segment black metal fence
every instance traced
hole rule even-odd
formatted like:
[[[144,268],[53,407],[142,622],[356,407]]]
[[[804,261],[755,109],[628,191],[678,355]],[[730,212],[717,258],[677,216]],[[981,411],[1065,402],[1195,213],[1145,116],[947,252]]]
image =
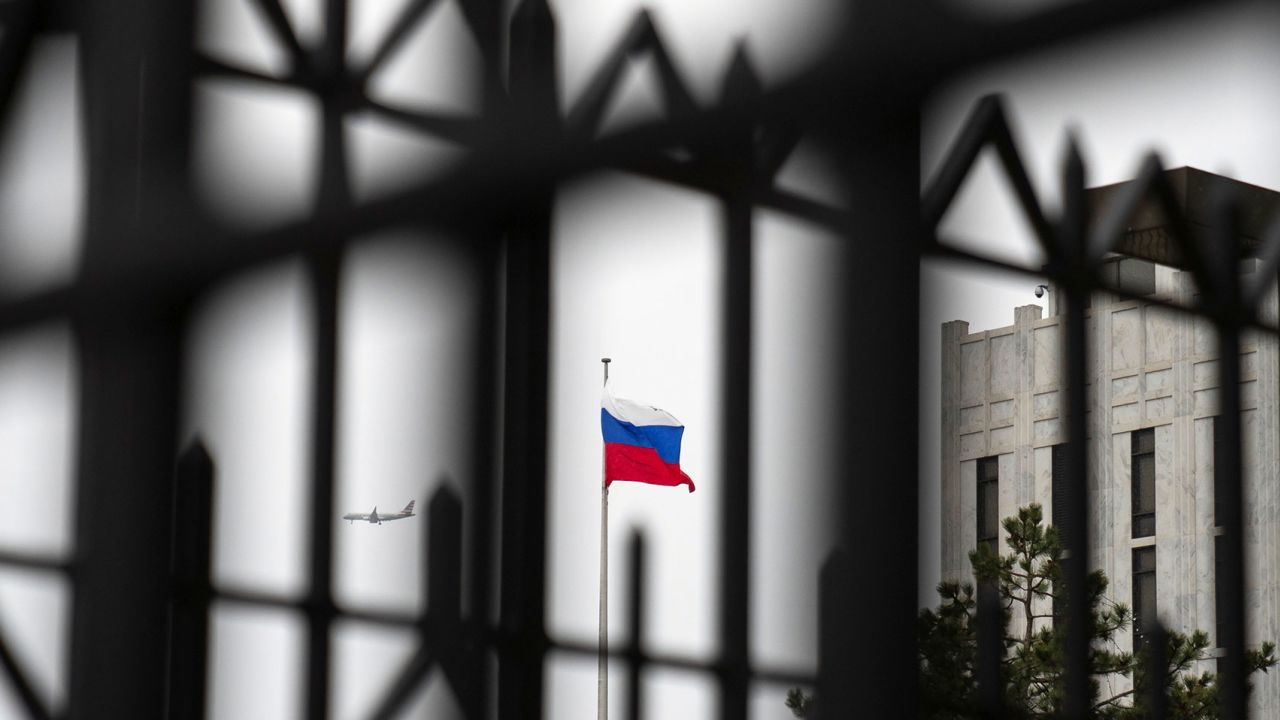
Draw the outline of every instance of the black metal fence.
[[[193,50],[193,3],[156,0],[111,3],[11,0],[0,6],[0,113],[6,113],[35,36],[72,32],[79,41],[88,165],[88,215],[79,272],[71,283],[0,302],[0,333],[51,321],[69,321],[77,340],[80,402],[75,554],[69,561],[4,553],[0,563],[68,575],[74,591],[67,707],[47,708],[0,634],[0,662],[32,717],[203,717],[210,604],[213,599],[286,608],[307,618],[305,716],[329,716],[332,625],[343,617],[417,628],[421,644],[374,714],[392,717],[430,673],[443,673],[467,717],[540,718],[548,651],[596,652],[546,633],[548,339],[552,201],[558,183],[598,169],[619,169],[708,194],[720,202],[724,233],[721,404],[723,416],[719,656],[709,663],[642,651],[640,612],[631,614],[631,644],[612,650],[633,676],[627,706],[636,718],[644,700],[637,676],[646,667],[694,668],[715,674],[721,718],[745,718],[753,680],[816,685],[823,718],[899,718],[914,715],[917,501],[915,482],[868,482],[866,478],[915,478],[917,442],[917,357],[919,262],[926,255],[955,256],[990,267],[1004,264],[950,249],[935,236],[938,223],[982,147],[993,147],[1049,259],[1048,274],[1067,294],[1070,515],[1086,518],[1084,306],[1099,281],[1100,258],[1124,233],[1124,211],[1091,228],[1083,200],[1083,169],[1076,153],[1066,161],[1063,213],[1051,218],[1040,209],[997,100],[983,100],[922,200],[919,170],[920,104],[931,89],[975,65],[1155,18],[1202,2],[1083,0],[1010,21],[980,21],[938,1],[861,2],[848,15],[841,39],[807,74],[765,90],[742,52],[726,74],[718,103],[700,106],[669,58],[660,33],[645,12],[596,72],[585,94],[562,114],[556,87],[556,20],[546,0],[520,0],[510,17],[498,0],[459,2],[480,53],[481,114],[467,118],[390,108],[365,93],[370,71],[430,8],[430,0],[411,2],[371,65],[351,67],[346,60],[347,0],[326,0],[324,41],[312,48],[299,40],[278,0],[253,0],[287,54],[290,71],[283,80],[226,64]],[[332,585],[339,274],[348,244],[359,234],[391,226],[445,229],[488,268],[472,347],[480,362],[470,394],[475,407],[502,407],[500,428],[473,413],[473,509],[445,490],[429,502],[428,611],[419,617],[353,611],[335,602]],[[846,548],[895,547],[896,553],[836,552],[823,569],[819,678],[754,666],[749,657],[751,488],[748,458],[751,397],[753,211],[762,207],[817,224],[844,238],[835,347],[847,367],[835,396],[850,411],[840,453],[857,459],[857,474],[825,479],[837,490],[840,542]],[[215,459],[197,445],[175,460],[183,330],[191,307],[215,282],[284,256],[304,258],[315,303],[311,434],[310,591],[298,600],[214,588],[208,572]],[[294,88],[319,100],[323,120],[318,202],[309,218],[259,233],[230,232],[200,209],[191,182],[192,87],[210,76]],[[455,171],[383,199],[358,203],[351,193],[342,120],[367,110],[465,146],[469,155]],[[1222,363],[1223,412],[1230,449],[1217,471],[1226,482],[1226,717],[1244,717],[1238,366]],[[1201,312],[1218,326],[1219,358],[1237,357],[1241,330],[1255,326],[1260,287],[1241,288],[1233,268],[1229,198],[1225,198],[1216,242],[1205,248],[1176,235],[1203,292]],[[597,140],[596,131],[627,56],[647,53],[657,59],[668,118]],[[816,143],[843,177],[845,203],[824,205],[774,185],[778,169],[801,137]],[[1085,718],[1084,603],[1072,603],[1068,717]],[[1153,158],[1121,208],[1152,195],[1175,220],[1179,212]],[[640,607],[642,541],[633,544],[631,607]],[[1087,552],[1085,523],[1071,523],[1066,545],[1074,553]],[[1280,260],[1280,233],[1273,233],[1264,250],[1269,278]],[[462,606],[463,532],[469,535],[467,604]],[[1071,563],[1070,586],[1081,587],[1085,563]],[[482,510],[501,500],[498,528]],[[495,598],[501,610],[495,623],[484,611]],[[679,161],[663,151],[673,145],[689,150]]]

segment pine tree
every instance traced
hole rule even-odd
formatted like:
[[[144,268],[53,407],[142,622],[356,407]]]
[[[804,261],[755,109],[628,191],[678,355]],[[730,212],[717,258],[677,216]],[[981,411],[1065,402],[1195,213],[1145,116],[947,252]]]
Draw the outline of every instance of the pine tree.
[[[1057,529],[1044,524],[1042,508],[1034,503],[1003,521],[1009,553],[1001,556],[984,545],[969,555],[976,582],[997,593],[1001,614],[1003,709],[1006,718],[1054,718],[1063,707],[1065,632],[1062,549]],[[957,720],[980,717],[977,688],[977,594],[972,583],[944,582],[937,587],[941,602],[936,610],[922,610],[917,619],[918,697],[922,720]],[[1108,579],[1100,570],[1088,574],[1084,596],[1090,620],[1089,666],[1093,717],[1103,720],[1137,720],[1145,717],[1147,648],[1135,653],[1121,649],[1116,639],[1134,620],[1128,606],[1107,598]],[[1167,632],[1167,667],[1160,680],[1168,693],[1170,720],[1214,720],[1219,717],[1217,676],[1212,672],[1193,673],[1194,664],[1211,657],[1207,633],[1198,630],[1188,634]],[[1247,651],[1244,666],[1249,674],[1276,666],[1275,643],[1265,642],[1260,649]],[[787,705],[797,717],[805,717],[813,700],[797,688],[788,693]],[[1112,681],[1127,677],[1129,690],[1112,690]]]
[[[799,687],[789,689],[786,700],[786,705],[792,712],[795,717],[800,718],[806,717],[810,709],[812,702],[812,698],[804,693]]]
[[[969,555],[976,582],[989,584],[998,594],[1002,615],[1004,710],[1010,717],[1053,718],[1063,709],[1065,636],[1062,548],[1056,528],[1044,525],[1042,507],[1032,504],[1003,521],[1009,553],[1001,556],[984,545]],[[936,720],[976,716],[977,619],[975,591],[971,584],[943,583],[938,588],[942,603],[936,611],[924,610],[919,615],[917,645],[920,664],[921,717]],[[1130,608],[1107,597],[1108,579],[1100,570],[1088,574],[1084,593],[1090,621],[1089,669],[1093,716],[1110,720],[1128,720],[1145,717],[1147,647],[1136,653],[1121,649],[1116,638],[1134,622]],[[1167,669],[1160,679],[1169,697],[1170,720],[1207,720],[1218,717],[1218,685],[1215,673],[1192,673],[1195,664],[1210,657],[1208,635],[1198,630],[1188,634],[1167,632]],[[1273,642],[1246,653],[1246,672],[1265,671],[1276,664]],[[1129,689],[1113,690],[1111,681],[1127,677]]]

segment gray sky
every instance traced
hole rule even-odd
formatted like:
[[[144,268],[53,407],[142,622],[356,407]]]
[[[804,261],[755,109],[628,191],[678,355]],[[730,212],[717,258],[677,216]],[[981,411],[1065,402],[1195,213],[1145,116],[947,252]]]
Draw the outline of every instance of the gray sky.
[[[599,459],[598,405],[601,355],[612,356],[616,394],[664,407],[687,424],[683,464],[699,491],[621,484],[612,495],[613,636],[625,640],[625,543],[631,527],[643,528],[651,544],[647,604],[650,648],[705,659],[714,657],[718,494],[718,208],[710,199],[636,178],[606,174],[563,187],[556,209],[549,472],[549,628],[559,637],[590,641],[595,637]],[[1077,129],[1096,185],[1128,178],[1147,147],[1161,149],[1169,166],[1189,164],[1269,187],[1280,187],[1274,130],[1277,10],[1253,4],[1201,15],[976,72],[935,95],[925,118],[922,167],[928,178],[977,96],[1006,91],[1016,132],[1042,197],[1052,206],[1065,129]],[[422,509],[437,484],[468,477],[464,388],[471,360],[457,350],[475,310],[468,291],[474,269],[433,239],[389,233],[359,243],[345,272],[337,501],[341,510],[398,509],[413,497]],[[193,321],[184,434],[205,437],[220,464],[215,578],[222,583],[290,594],[305,588],[307,394],[310,306],[299,264],[286,262],[238,277],[209,296]],[[810,448],[837,444],[824,391],[838,369],[825,353],[834,241],[813,228],[763,212],[757,215],[753,455],[754,501],[752,656],[756,663],[814,669],[817,570],[831,531],[815,521],[827,500],[805,482],[830,470]],[[37,46],[36,81],[24,86],[18,122],[4,135],[0,164],[0,288],[7,295],[65,280],[74,266],[82,214],[82,152],[75,115],[73,43],[54,40]],[[49,326],[0,343],[0,545],[63,554],[71,547],[74,352],[65,328]],[[247,228],[268,226],[306,213],[313,187],[316,106],[306,97],[208,83],[196,96],[210,120],[197,135],[201,190],[211,207]],[[776,81],[822,49],[836,0],[812,1],[802,13],[785,0],[709,4],[672,1],[650,4],[701,101],[713,99],[736,38],[745,36],[765,78]],[[922,267],[921,379],[922,604],[937,578],[937,349],[940,322],[967,318],[973,331],[1012,323],[1012,307],[1034,301],[1030,279],[995,277],[932,261]],[[214,717],[292,717],[299,709],[304,628],[290,613],[218,606],[214,619]],[[357,607],[419,610],[421,518],[374,527],[335,522],[338,596]],[[0,571],[0,617],[47,697],[64,696],[67,588],[46,576]],[[467,111],[475,96],[448,71],[474,61],[449,2],[374,83],[376,94],[414,106]],[[334,698],[340,719],[363,714],[413,647],[412,634],[346,623],[335,634]],[[357,193],[372,197],[453,163],[457,150],[363,118],[351,123]],[[949,234],[1034,267],[1040,262],[987,160],[944,225]],[[639,5],[560,1],[564,97],[569,103]],[[219,0],[202,16],[204,48],[250,66],[279,73],[284,59],[243,0]],[[595,660],[556,656],[548,672],[548,717],[574,719],[594,716]],[[657,671],[647,676],[653,717],[710,715],[715,689],[698,673]],[[402,1],[356,3],[352,56],[365,55]],[[656,94],[640,62],[610,118],[616,127],[653,111]],[[818,197],[832,195],[820,157],[803,148],[780,182]],[[451,717],[448,690],[436,679],[416,702],[413,717]],[[784,717],[781,687],[754,688],[753,718]],[[295,0],[286,4],[307,34],[319,32],[317,5]],[[33,524],[32,506],[51,509],[53,522]],[[13,710],[7,686],[0,682],[0,716]],[[403,170],[392,159],[406,159],[427,169]]]

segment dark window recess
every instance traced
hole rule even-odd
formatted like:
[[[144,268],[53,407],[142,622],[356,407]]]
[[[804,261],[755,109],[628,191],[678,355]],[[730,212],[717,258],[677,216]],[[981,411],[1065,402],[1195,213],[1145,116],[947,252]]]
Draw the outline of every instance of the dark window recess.
[[[1131,470],[1132,492],[1132,538],[1153,536],[1155,532],[1155,480],[1154,429],[1144,429],[1132,433],[1132,463]]]
[[[1133,587],[1133,648],[1135,652],[1141,649],[1146,633],[1156,620],[1157,601],[1156,574],[1156,551],[1154,547],[1135,548],[1132,553]]]
[[[993,552],[997,552],[998,546],[999,510],[998,457],[989,457],[978,460],[977,469],[977,545],[988,545]]]
[[[1212,452],[1213,474],[1213,487],[1214,491],[1213,500],[1214,524],[1221,527],[1224,523],[1223,494],[1225,487],[1224,483],[1220,482],[1220,476],[1218,472],[1220,461],[1224,456],[1225,450],[1223,446],[1223,433],[1219,418],[1215,417],[1213,421],[1213,448]]]
[[[1066,525],[1067,484],[1066,465],[1067,447],[1063,445],[1056,445],[1051,448],[1052,456],[1051,523],[1057,529],[1059,538],[1065,547],[1067,530]]]
[[[1067,600],[1064,586],[1065,580],[1069,573],[1068,564],[1069,558],[1061,558],[1059,562],[1058,576],[1052,587],[1053,597],[1052,603],[1053,625],[1055,629],[1065,626],[1067,614]]]
[[[998,581],[994,579],[976,580],[976,595],[978,612],[991,600],[995,601],[993,604],[998,607],[1000,603],[999,586]]]
[[[1225,634],[1223,606],[1224,590],[1224,559],[1223,536],[1214,536],[1214,567],[1215,629],[1215,646],[1223,647],[1223,638]]]

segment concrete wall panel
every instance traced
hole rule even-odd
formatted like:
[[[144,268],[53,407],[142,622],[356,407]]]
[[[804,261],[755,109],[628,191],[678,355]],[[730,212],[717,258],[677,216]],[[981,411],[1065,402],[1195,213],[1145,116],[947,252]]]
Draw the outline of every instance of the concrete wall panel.
[[[1014,400],[1010,399],[991,403],[990,408],[990,421],[992,426],[998,426],[1010,423],[1014,420],[1015,406]]]
[[[1145,362],[1149,364],[1169,361],[1173,356],[1174,348],[1177,342],[1177,332],[1176,319],[1170,310],[1156,306],[1149,306],[1145,308],[1146,313],[1145,334]]]
[[[991,368],[991,379],[990,396],[997,398],[1009,397],[1018,389],[1019,366],[1015,343],[1015,335],[1008,334],[990,338],[989,343],[992,361]]]
[[[1142,365],[1143,353],[1142,311],[1135,307],[1113,312],[1111,338],[1112,370],[1135,369]]]
[[[1060,383],[1062,357],[1059,350],[1060,326],[1054,325],[1047,327],[1039,328],[1034,331],[1034,342],[1035,382],[1037,387],[1056,385]]]
[[[1148,372],[1145,377],[1146,392],[1150,396],[1160,395],[1167,391],[1172,390],[1174,381],[1172,369],[1165,369],[1156,371]]]
[[[972,342],[960,345],[961,361],[961,392],[960,396],[962,404],[971,405],[984,402],[987,392],[987,383],[988,369],[986,363],[986,342]]]

